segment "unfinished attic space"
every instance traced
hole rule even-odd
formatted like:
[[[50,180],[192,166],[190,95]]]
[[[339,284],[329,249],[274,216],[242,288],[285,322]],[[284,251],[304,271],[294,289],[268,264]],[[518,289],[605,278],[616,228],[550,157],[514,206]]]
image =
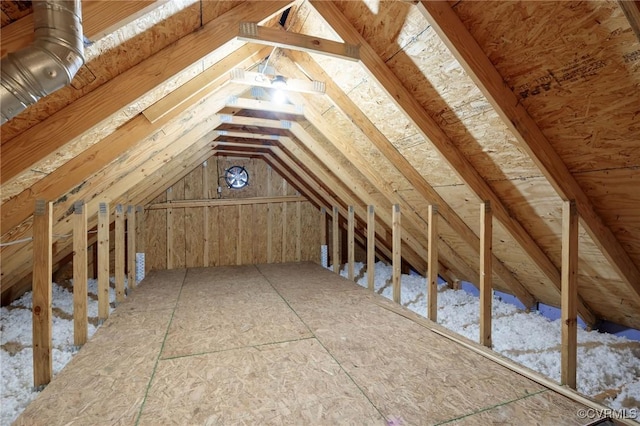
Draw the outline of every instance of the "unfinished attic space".
[[[422,425],[451,424],[638,424],[640,414],[640,1],[380,1],[372,0],[222,1],[200,0],[146,1],[1,1],[1,189],[0,425],[321,424]]]

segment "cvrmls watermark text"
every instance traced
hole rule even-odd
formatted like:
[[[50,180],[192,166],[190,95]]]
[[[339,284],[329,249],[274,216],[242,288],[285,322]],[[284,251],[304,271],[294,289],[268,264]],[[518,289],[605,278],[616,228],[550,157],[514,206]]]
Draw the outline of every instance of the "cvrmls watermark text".
[[[578,418],[583,419],[597,419],[604,418],[608,417],[614,419],[640,419],[640,411],[636,408],[627,409],[595,408],[583,408],[577,410],[576,414]]]

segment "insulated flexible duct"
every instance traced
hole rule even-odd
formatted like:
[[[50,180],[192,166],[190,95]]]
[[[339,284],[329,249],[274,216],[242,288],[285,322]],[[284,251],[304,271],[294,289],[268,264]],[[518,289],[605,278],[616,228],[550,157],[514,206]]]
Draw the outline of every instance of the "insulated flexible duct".
[[[35,39],[31,45],[14,53],[9,53],[0,63],[0,106],[2,125],[41,98],[69,84],[84,62],[84,51],[80,0],[69,1],[47,0],[47,1],[33,1]]]

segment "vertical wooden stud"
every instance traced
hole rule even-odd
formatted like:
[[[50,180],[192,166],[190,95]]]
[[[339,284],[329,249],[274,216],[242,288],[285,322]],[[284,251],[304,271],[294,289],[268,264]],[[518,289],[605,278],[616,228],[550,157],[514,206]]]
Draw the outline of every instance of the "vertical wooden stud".
[[[127,276],[128,288],[131,290],[135,288],[137,284],[136,279],[136,211],[134,206],[129,205],[127,209],[127,259],[128,263],[127,270],[128,274]]]
[[[242,221],[243,223],[242,216],[242,210],[240,205],[236,205],[237,226],[236,249],[236,265],[242,265],[242,253],[243,247],[242,240],[243,232]]]
[[[428,205],[428,259],[427,282],[428,304],[428,318],[432,321],[437,322],[437,293],[438,271],[438,232],[437,227],[438,213],[437,206],[433,205]]]
[[[327,212],[325,207],[321,207],[320,210],[319,238],[320,252],[320,265],[326,268],[328,265],[328,257],[327,234]]]
[[[73,297],[74,341],[74,345],[78,347],[85,344],[88,338],[87,287],[88,275],[87,264],[88,266],[87,251],[88,242],[87,233],[87,216],[85,207],[83,201],[78,201],[74,203],[73,227]]]
[[[174,252],[173,223],[173,209],[170,207],[166,209],[166,217],[167,225],[166,232],[167,238],[166,243],[167,269],[173,269],[174,261],[173,263]],[[171,202],[173,199],[173,191],[171,186],[166,191],[166,196],[167,202]]]
[[[367,272],[368,290],[375,291],[375,210],[373,205],[369,205],[367,212]]]
[[[321,207],[320,212],[320,246],[327,245],[327,213],[325,207]]]
[[[125,288],[124,284],[125,272],[125,221],[123,205],[117,204],[115,211],[115,262],[115,283],[116,303],[122,303],[125,299]]]
[[[332,255],[333,269],[335,273],[339,274],[341,264],[339,248],[339,231],[340,233],[339,224],[339,210],[337,206],[333,206],[332,232]]]
[[[393,272],[392,276],[393,296],[393,301],[397,303],[401,303],[401,213],[399,204],[394,204],[392,212],[392,264]]]
[[[577,308],[578,290],[577,285],[578,249],[578,215],[575,201],[563,201],[562,239],[562,259],[561,282],[561,313],[562,325],[561,348],[561,384],[565,385],[576,390],[577,350]]]
[[[92,267],[91,269],[92,273],[92,278],[97,279],[98,277],[98,241],[96,240],[92,246],[91,250],[92,252]]]
[[[209,253],[209,207],[204,206],[206,207],[202,207],[203,211],[203,240],[204,238],[203,247],[203,266],[210,266]],[[209,188],[208,164],[205,160],[202,165],[203,169],[202,175],[202,179],[203,199],[210,199]]]
[[[40,389],[51,381],[52,377],[52,273],[52,203],[44,200],[36,200],[33,224],[33,279],[32,284],[33,288],[32,305],[33,359],[34,387]]]
[[[296,203],[296,245],[296,249],[295,258],[296,262],[300,262],[302,255],[302,210],[301,212],[302,207],[302,203],[298,200]]]
[[[103,321],[109,317],[109,279],[110,261],[109,254],[110,249],[109,238],[109,231],[110,221],[109,204],[105,202],[99,203],[98,220],[98,312],[99,321]]]
[[[480,283],[480,343],[488,347],[492,347],[491,325],[492,321],[492,213],[489,200],[481,204],[480,213],[480,269],[479,273]]]
[[[267,206],[267,263],[273,263],[273,203],[268,203]],[[268,165],[267,172],[267,193],[269,197],[273,196],[273,186],[272,182],[273,176],[272,167]]]
[[[348,206],[348,231],[347,240],[348,248],[348,279],[354,282],[355,278],[354,266],[355,262],[355,215],[353,206]]]
[[[288,203],[284,202],[282,204],[282,226],[281,231],[282,235],[281,236],[282,244],[281,249],[282,247],[281,254],[281,262],[286,262],[287,238],[288,223],[287,218],[288,218],[287,211],[287,207]],[[283,195],[286,195],[286,181],[283,181]]]
[[[146,250],[146,240],[147,236],[145,223],[144,218],[144,208],[141,206],[136,206],[136,229],[138,238],[136,240],[136,253],[140,253],[144,254]],[[144,269],[145,275],[148,271],[147,261],[144,265]],[[136,277],[137,280],[137,274]]]

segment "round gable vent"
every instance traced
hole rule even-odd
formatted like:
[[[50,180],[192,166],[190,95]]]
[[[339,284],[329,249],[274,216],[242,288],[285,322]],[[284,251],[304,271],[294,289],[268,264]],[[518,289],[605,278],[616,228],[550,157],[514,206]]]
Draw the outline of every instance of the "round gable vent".
[[[247,171],[244,167],[235,165],[237,166],[232,166],[225,170],[224,178],[226,183],[229,188],[234,189],[240,189],[247,186],[249,177]]]

